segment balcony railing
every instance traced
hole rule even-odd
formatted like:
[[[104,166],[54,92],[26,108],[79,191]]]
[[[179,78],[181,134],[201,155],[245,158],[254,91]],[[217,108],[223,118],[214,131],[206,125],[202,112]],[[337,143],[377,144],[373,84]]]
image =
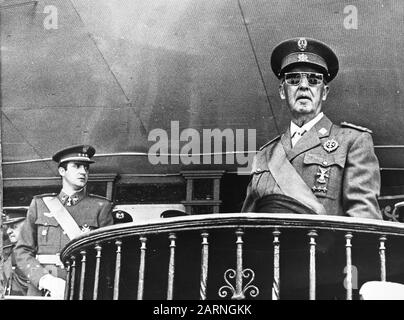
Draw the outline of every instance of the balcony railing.
[[[65,299],[78,299],[220,299],[358,299],[358,289],[366,281],[375,280],[404,282],[404,224],[391,222],[344,217],[285,214],[229,214],[225,213],[158,219],[143,224],[134,222],[111,226],[89,232],[70,242],[60,254],[68,273]]]

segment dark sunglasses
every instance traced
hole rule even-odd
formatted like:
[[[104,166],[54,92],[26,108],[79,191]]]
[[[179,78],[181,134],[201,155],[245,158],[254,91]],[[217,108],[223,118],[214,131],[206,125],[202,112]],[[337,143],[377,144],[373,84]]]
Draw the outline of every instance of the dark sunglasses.
[[[317,86],[323,83],[324,81],[323,74],[319,73],[309,72],[290,72],[284,74],[284,78],[286,83],[290,85],[296,86],[300,84],[302,80],[303,76],[305,76],[310,86]]]

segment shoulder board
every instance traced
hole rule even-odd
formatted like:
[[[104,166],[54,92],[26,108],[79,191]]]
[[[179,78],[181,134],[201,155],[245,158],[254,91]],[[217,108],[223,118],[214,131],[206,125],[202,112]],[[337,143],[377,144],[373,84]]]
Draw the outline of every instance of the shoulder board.
[[[57,193],[45,193],[47,194],[35,195],[34,197],[40,198],[52,196],[56,196],[59,194]]]
[[[281,137],[280,135],[276,137],[265,144],[259,148],[259,151],[263,150],[266,146],[270,145],[271,143],[279,139]]]
[[[341,122],[341,127],[347,127],[356,129],[360,131],[368,132],[369,133],[373,133],[373,131],[365,127],[364,127],[350,123],[346,122]]]
[[[112,201],[107,198],[99,195],[93,194],[88,194],[88,196],[93,197],[99,198],[110,202]]]

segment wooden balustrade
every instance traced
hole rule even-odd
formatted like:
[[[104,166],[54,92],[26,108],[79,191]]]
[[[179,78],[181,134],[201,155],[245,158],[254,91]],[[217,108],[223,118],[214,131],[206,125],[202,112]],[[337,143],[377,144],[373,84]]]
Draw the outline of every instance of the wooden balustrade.
[[[357,299],[359,286],[366,281],[375,280],[404,282],[404,255],[400,252],[404,241],[404,225],[400,223],[343,217],[284,214],[249,214],[215,214],[157,219],[146,224],[132,223],[111,226],[92,231],[73,240],[63,250],[61,257],[67,269],[65,299],[202,299],[312,299]]]

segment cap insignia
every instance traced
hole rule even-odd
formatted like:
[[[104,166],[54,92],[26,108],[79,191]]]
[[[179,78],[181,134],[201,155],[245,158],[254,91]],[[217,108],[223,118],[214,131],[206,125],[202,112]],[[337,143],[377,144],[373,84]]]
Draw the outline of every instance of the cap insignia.
[[[298,61],[301,62],[307,62],[308,60],[308,56],[306,54],[302,53],[303,54],[299,54],[298,57]]]
[[[300,38],[297,43],[298,49],[301,51],[305,51],[307,47],[307,40],[304,38]]]

